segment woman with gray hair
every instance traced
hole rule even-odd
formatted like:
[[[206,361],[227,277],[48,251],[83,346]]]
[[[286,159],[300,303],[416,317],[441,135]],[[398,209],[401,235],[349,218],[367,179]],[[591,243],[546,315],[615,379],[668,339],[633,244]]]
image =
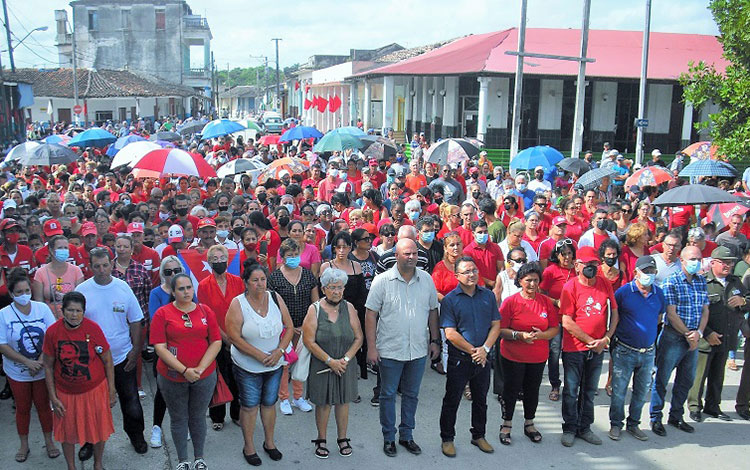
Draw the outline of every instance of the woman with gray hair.
[[[308,399],[316,406],[316,424],[318,433],[317,438],[312,441],[315,445],[315,456],[322,459],[328,458],[329,452],[326,446],[327,427],[332,405],[334,407],[338,434],[337,441],[340,456],[351,456],[352,448],[347,434],[349,403],[358,396],[356,367],[347,367],[363,343],[363,335],[360,323],[354,306],[343,298],[344,288],[348,281],[348,274],[342,270],[332,267],[323,272],[320,281],[324,297],[309,307],[302,328],[303,332],[302,337],[305,345],[311,353],[307,390]]]
[[[208,211],[204,206],[200,205],[195,205],[190,212],[190,215],[194,217],[201,219],[208,217]]]

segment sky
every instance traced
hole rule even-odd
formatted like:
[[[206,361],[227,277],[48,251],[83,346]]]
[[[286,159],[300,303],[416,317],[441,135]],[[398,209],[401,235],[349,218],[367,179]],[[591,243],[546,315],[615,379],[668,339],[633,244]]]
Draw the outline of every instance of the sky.
[[[207,18],[213,35],[211,46],[218,69],[260,65],[260,60],[250,56],[268,56],[270,65],[275,59],[273,38],[282,38],[279,44],[279,60],[281,67],[306,62],[310,56],[317,54],[348,54],[350,48],[365,49],[396,43],[408,48],[467,35],[501,30],[518,26],[521,0],[380,0],[376,2],[357,0],[305,0],[298,2],[272,2],[256,0],[187,0],[193,12]],[[54,9],[69,8],[64,0],[7,0],[16,67],[52,67],[57,66]],[[705,34],[718,34],[718,29],[707,6],[708,0],[657,1],[653,1],[651,31]],[[619,0],[591,0],[590,29],[643,30],[645,19],[645,0],[626,2]],[[528,0],[527,27],[580,28],[584,0]],[[7,44],[3,34],[0,42],[3,66],[8,67]],[[29,30],[47,25],[48,31],[36,31],[20,45],[16,44]],[[268,8],[279,4],[282,8]]]

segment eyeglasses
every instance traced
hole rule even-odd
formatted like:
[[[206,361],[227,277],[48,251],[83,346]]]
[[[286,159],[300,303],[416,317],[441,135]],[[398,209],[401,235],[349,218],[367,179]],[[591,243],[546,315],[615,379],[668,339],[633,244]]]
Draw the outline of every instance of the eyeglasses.
[[[193,326],[192,322],[190,319],[190,318],[187,313],[183,313],[182,317],[181,317],[184,322],[184,326],[188,328],[192,328]]]
[[[314,212],[310,211],[304,211],[303,210],[302,215],[309,216],[313,216],[314,214]]]
[[[333,291],[343,291],[345,288],[345,286],[333,286],[328,285],[323,288]]]
[[[363,238],[362,238],[355,240],[356,242],[367,241],[369,242],[373,240],[373,238],[371,237],[365,237]]]
[[[459,272],[458,274],[470,276],[471,275],[475,275],[479,273],[478,269],[474,269],[466,271],[462,272]]]

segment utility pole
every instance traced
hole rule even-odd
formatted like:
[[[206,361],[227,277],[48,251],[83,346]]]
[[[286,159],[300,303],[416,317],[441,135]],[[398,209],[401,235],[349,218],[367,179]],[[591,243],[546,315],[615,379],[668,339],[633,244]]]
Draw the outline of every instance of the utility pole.
[[[640,125],[645,116],[645,107],[647,88],[647,75],[650,28],[651,6],[651,0],[646,0],[646,10],[642,49],[642,60],[639,90],[638,117],[639,122],[637,127],[636,148],[636,164],[641,165],[643,158],[643,136],[645,128]]]
[[[10,63],[12,72],[15,73],[16,70],[14,61],[13,50],[11,42],[11,32],[9,24],[8,16],[8,12],[6,0],[2,0],[4,15],[6,34]]]
[[[214,54],[211,50],[211,74],[212,92],[213,90],[212,97],[212,102],[214,110],[218,111],[218,87],[215,70]]]
[[[511,137],[510,160],[512,160],[518,152],[521,126],[521,116],[523,71],[524,61],[526,24],[527,0],[522,0],[521,3],[519,28],[518,37],[518,52],[515,77],[514,90],[514,101],[512,119],[512,132]]]
[[[584,126],[584,118],[585,94],[586,88],[585,83],[586,65],[586,61],[582,60],[579,63],[576,92],[576,100],[574,116],[574,124],[572,142],[571,157],[578,158],[582,149]],[[583,0],[583,14],[581,34],[581,42],[580,57],[586,59],[589,30],[589,26],[590,8],[591,0]]]
[[[279,112],[281,107],[280,86],[279,58],[279,47],[278,45],[281,38],[275,38],[271,40],[275,42],[276,50],[275,49],[276,54],[276,98],[275,103]]]
[[[74,23],[72,25],[67,19],[67,11],[65,17],[66,24],[70,26],[71,30],[72,54],[71,63],[72,61],[73,81],[73,85],[74,105],[78,107],[79,101],[78,91],[77,72],[77,65],[76,42],[76,38],[75,34]],[[79,122],[79,115],[74,112],[75,120],[76,124],[80,123]]]
[[[6,107],[7,103],[3,69],[2,65],[1,54],[0,55],[0,101],[1,99],[0,108],[0,116],[2,116],[3,123],[0,127],[0,142],[4,145],[11,140],[11,136],[7,135],[8,131],[8,127],[7,124],[11,113],[6,111]]]
[[[269,93],[267,86],[268,63],[268,59],[264,55],[264,67],[263,84],[265,89],[266,99],[266,103],[268,104],[270,100]]]

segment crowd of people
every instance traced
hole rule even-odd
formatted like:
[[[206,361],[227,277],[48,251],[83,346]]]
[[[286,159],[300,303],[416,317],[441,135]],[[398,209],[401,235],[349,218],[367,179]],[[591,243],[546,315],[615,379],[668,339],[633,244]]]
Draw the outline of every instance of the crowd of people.
[[[317,429],[311,452],[317,458],[350,457],[355,447],[348,423],[350,404],[365,401],[378,408],[385,456],[396,457],[399,446],[414,455],[423,452],[414,438],[418,402],[426,398],[419,388],[426,369],[447,376],[438,421],[442,454],[454,458],[457,414],[462,400],[471,401],[471,444],[487,454],[495,451],[487,436],[488,395],[497,396],[503,422],[496,424],[501,445],[512,445],[515,403],[523,405],[523,435],[536,444],[544,439],[534,422],[546,370],[552,402],[561,402],[562,445],[572,447],[577,439],[599,446],[603,441],[591,429],[604,359],[608,354],[609,438],[618,442],[624,431],[642,442],[651,437],[641,427],[643,408],[650,401],[648,424],[653,434],[665,437],[664,412],[668,385],[674,376],[666,424],[680,431],[695,432],[685,418],[685,403],[692,422],[733,419],[720,408],[725,369],[737,370],[735,354],[750,331],[746,315],[750,308],[750,222],[735,214],[724,228],[707,218],[707,206],[655,207],[652,202],[663,190],[688,182],[677,179],[654,188],[620,185],[633,168],[616,151],[606,148],[601,160],[585,155],[592,164],[614,166],[617,176],[585,191],[574,174],[542,167],[514,174],[492,163],[484,152],[458,165],[426,163],[424,136],[414,135],[408,159],[401,144],[392,155],[369,159],[354,150],[314,156],[302,172],[284,171],[258,182],[251,173],[222,178],[176,177],[137,180],[128,168],[111,168],[104,149],[78,149],[79,161],[50,167],[6,166],[0,174],[0,265],[0,347],[7,384],[0,397],[15,400],[19,463],[28,459],[31,407],[36,408],[50,459],[63,455],[69,470],[93,456],[95,470],[103,469],[105,442],[115,431],[110,408],[119,403],[123,430],[138,454],[163,445],[162,424],[167,411],[179,470],[206,470],[207,408],[213,431],[222,431],[227,416],[243,430],[243,458],[250,466],[284,458],[275,431],[277,413],[314,412]],[[260,156],[266,163],[283,156],[310,155],[304,144],[271,149],[225,136],[212,141],[175,143],[218,166],[229,159]],[[744,367],[736,397],[736,416],[750,421],[750,369]],[[153,373],[157,385],[151,421],[143,417],[143,373]],[[207,274],[196,284],[179,256],[191,250],[201,255]],[[327,430],[332,409],[336,425],[336,445],[329,445]],[[263,427],[260,453],[254,430],[259,413]],[[361,385],[372,374],[377,378],[371,396]],[[708,178],[702,183],[730,188],[731,182]],[[400,394],[400,421],[397,427],[396,396]],[[626,417],[625,406],[628,387],[633,389]],[[236,256],[242,268],[228,272]],[[648,164],[661,164],[657,150]]]

